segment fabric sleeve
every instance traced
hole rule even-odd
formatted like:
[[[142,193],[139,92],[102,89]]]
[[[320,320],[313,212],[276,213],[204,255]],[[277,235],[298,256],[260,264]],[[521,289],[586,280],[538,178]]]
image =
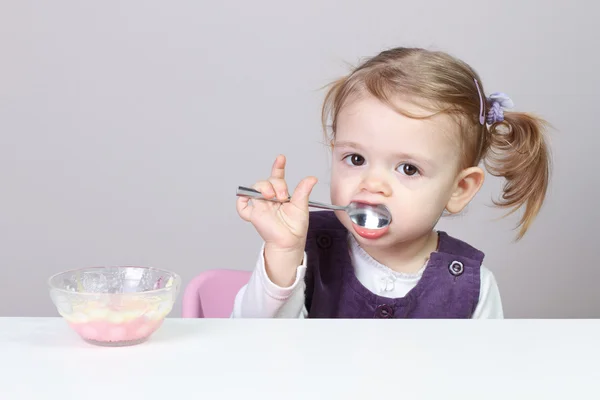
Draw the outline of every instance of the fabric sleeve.
[[[482,265],[480,275],[480,292],[479,301],[475,311],[472,317],[474,319],[502,319],[504,318],[500,292],[495,278],[493,274],[489,269]]]
[[[307,314],[304,304],[305,297],[304,293],[305,289],[305,284],[304,279],[306,271],[306,261],[307,255],[305,254],[301,265],[297,267],[295,280],[291,286],[287,287],[281,287],[273,283],[269,278],[266,271],[264,257],[264,244],[263,242],[255,268],[248,283],[239,290],[235,299],[231,318],[305,318]]]

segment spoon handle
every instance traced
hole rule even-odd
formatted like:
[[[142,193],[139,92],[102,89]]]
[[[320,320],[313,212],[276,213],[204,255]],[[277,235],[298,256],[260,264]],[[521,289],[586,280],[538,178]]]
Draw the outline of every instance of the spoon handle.
[[[290,197],[286,200],[281,201],[275,198],[271,199],[266,198],[258,191],[254,189],[242,186],[238,186],[236,196],[241,197],[248,197],[263,200],[281,203],[290,201]],[[319,202],[309,201],[309,206],[315,208],[330,210],[345,210],[345,207],[341,206],[337,206]]]

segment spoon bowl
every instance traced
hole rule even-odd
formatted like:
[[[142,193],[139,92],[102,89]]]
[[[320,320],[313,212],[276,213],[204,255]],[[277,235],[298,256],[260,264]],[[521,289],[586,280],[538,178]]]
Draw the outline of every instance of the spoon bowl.
[[[386,228],[391,223],[392,219],[391,213],[385,205],[373,205],[364,203],[352,202],[347,206],[340,206],[311,201],[309,201],[309,207],[331,210],[338,210],[345,211],[348,215],[353,223],[364,228],[373,230]],[[275,198],[271,199],[267,199],[257,190],[243,186],[239,186],[236,193],[237,197],[244,197],[281,203],[289,202],[291,198],[284,200],[279,200]]]
[[[362,203],[352,202],[344,208],[352,222],[357,225],[369,229],[382,229],[388,226],[391,222],[392,218],[389,209],[383,205],[374,205]]]

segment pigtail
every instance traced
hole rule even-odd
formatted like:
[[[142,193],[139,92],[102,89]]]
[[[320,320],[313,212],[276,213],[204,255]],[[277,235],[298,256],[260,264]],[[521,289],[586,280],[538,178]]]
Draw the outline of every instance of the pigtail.
[[[506,181],[503,187],[503,193],[500,199],[493,202],[496,206],[512,209],[505,215],[510,215],[524,205],[525,208],[518,225],[519,230],[517,240],[522,238],[539,212],[544,201],[549,183],[550,169],[550,158],[549,149],[544,136],[546,122],[529,114],[517,112],[504,112],[504,121],[492,123],[488,131],[488,149],[484,160],[486,168],[491,175],[504,177]]]

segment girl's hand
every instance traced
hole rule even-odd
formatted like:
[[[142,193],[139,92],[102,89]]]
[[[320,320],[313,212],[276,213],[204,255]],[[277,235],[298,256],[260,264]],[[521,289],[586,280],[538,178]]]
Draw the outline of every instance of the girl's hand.
[[[265,243],[265,260],[270,278],[277,284],[292,283],[288,281],[295,276],[295,270],[302,262],[308,227],[309,217],[308,201],[311,192],[318,179],[314,177],[307,177],[298,184],[291,197],[290,201],[283,203],[238,197],[237,202],[237,210],[240,217],[246,221],[251,222]],[[276,159],[272,167],[271,175],[267,180],[258,182],[252,187],[260,192],[264,197],[270,199],[287,200],[289,196],[287,185],[285,181],[285,168],[286,160],[284,156],[280,155]]]

